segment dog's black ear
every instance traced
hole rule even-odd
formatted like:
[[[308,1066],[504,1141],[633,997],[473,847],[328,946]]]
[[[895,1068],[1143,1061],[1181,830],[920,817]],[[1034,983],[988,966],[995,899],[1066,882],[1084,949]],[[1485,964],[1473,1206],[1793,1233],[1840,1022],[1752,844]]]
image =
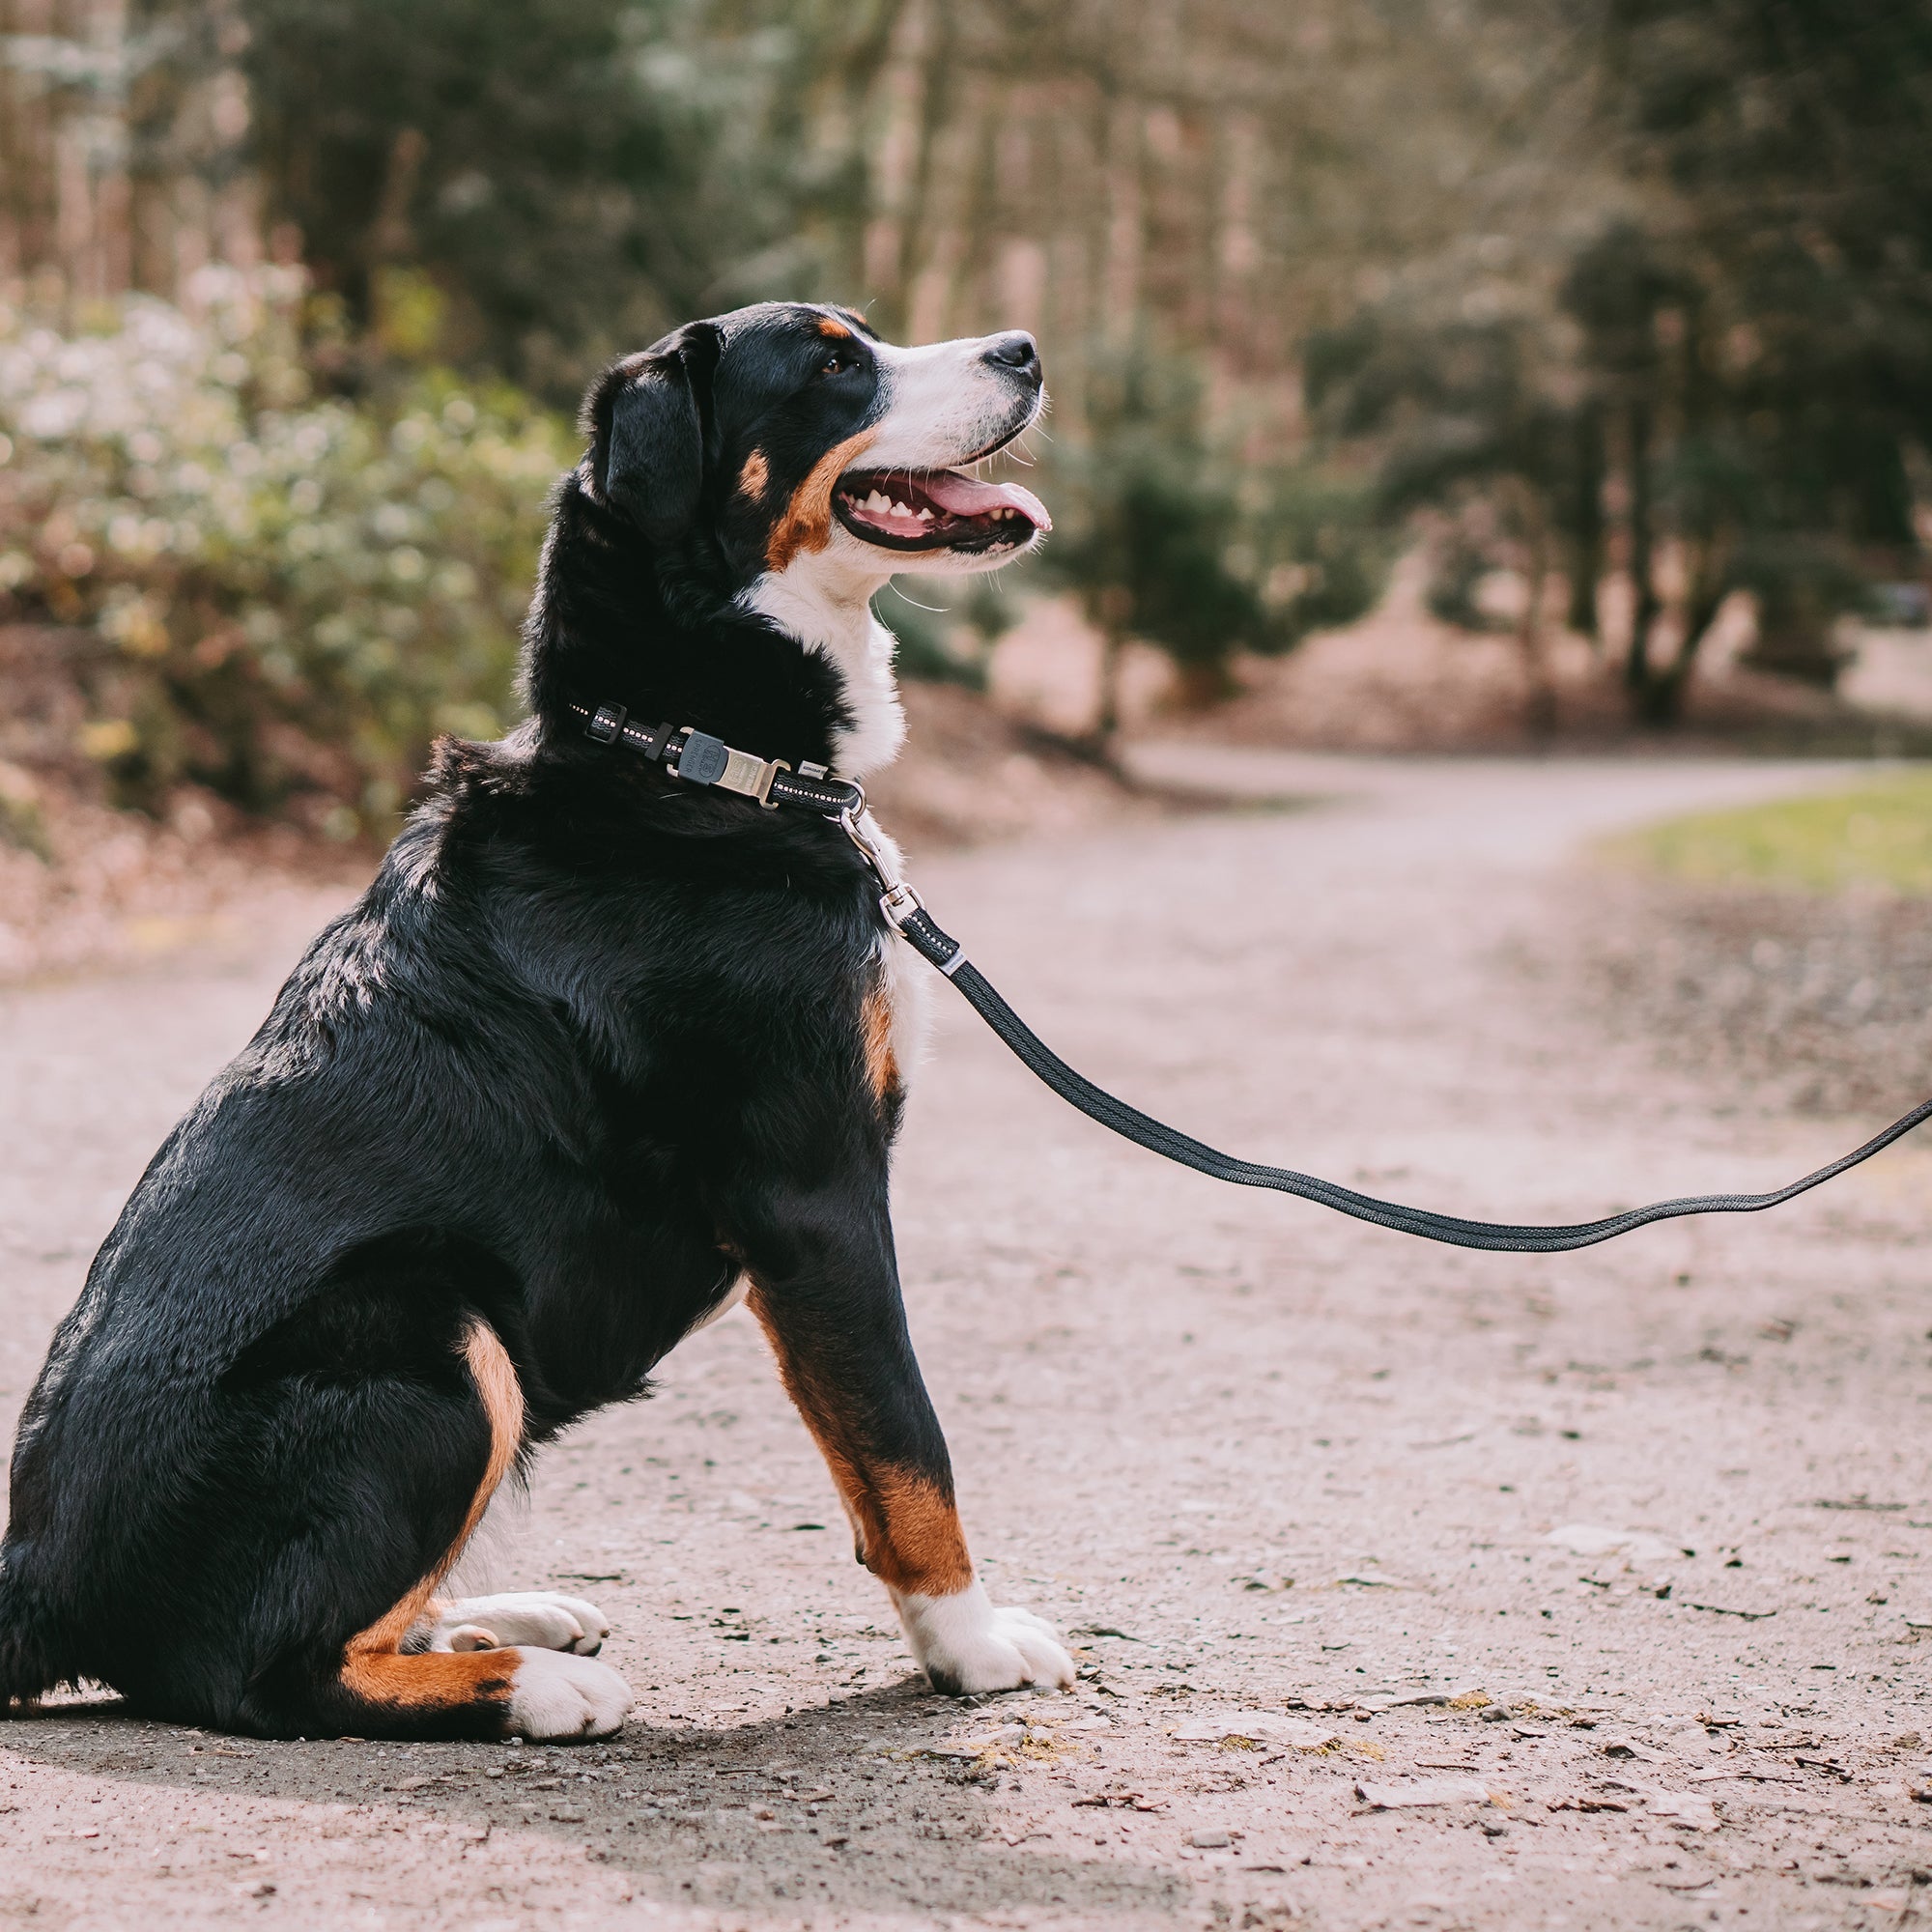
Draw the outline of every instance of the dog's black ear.
[[[655,542],[671,542],[688,530],[700,503],[706,469],[706,419],[710,378],[718,354],[718,333],[706,324],[688,325],[652,348],[608,368],[586,398],[583,426],[590,437],[593,480],[601,497],[629,516]]]

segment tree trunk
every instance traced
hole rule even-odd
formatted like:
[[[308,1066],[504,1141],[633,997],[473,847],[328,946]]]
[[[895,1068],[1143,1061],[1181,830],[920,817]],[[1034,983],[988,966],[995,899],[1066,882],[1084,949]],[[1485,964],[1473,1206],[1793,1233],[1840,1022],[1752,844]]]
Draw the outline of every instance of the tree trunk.
[[[1727,593],[1729,563],[1734,547],[1732,534],[1721,527],[1696,546],[1689,570],[1689,582],[1678,644],[1667,666],[1651,672],[1648,699],[1638,710],[1643,722],[1666,727],[1676,724],[1681,719],[1696,654],[1719,615]]]
[[[1176,666],[1177,693],[1179,705],[1184,710],[1203,710],[1224,701],[1235,694],[1237,687],[1226,658],[1217,657],[1209,660],[1179,663]]]
[[[1103,631],[1098,670],[1096,713],[1093,736],[1096,746],[1109,754],[1119,734],[1121,720],[1121,675],[1126,634],[1109,624]]]
[[[1546,743],[1554,735],[1558,722],[1557,695],[1548,659],[1545,611],[1549,563],[1547,526],[1535,529],[1528,546],[1528,573],[1524,605],[1516,635],[1525,681],[1524,725],[1528,736],[1537,743]]]
[[[1578,413],[1567,533],[1568,627],[1601,645],[1599,587],[1604,573],[1605,550],[1605,526],[1603,504],[1605,465],[1605,431],[1601,405],[1589,404]]]
[[[1629,524],[1628,567],[1631,581],[1633,612],[1623,677],[1634,716],[1646,724],[1670,724],[1677,718],[1681,680],[1657,671],[1650,657],[1654,634],[1663,607],[1656,582],[1657,555],[1656,504],[1652,468],[1653,426],[1650,406],[1644,401],[1632,402],[1629,413]]]

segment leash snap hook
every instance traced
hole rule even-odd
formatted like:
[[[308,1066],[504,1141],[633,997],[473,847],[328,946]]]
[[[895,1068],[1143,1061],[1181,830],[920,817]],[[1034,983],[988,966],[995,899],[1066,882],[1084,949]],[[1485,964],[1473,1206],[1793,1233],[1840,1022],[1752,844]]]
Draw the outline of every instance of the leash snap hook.
[[[901,930],[923,908],[923,902],[914,889],[900,877],[883,850],[861,822],[867,811],[863,788],[853,782],[860,795],[858,803],[839,812],[838,822],[864,858],[883,890],[879,903],[882,913],[893,925]]]

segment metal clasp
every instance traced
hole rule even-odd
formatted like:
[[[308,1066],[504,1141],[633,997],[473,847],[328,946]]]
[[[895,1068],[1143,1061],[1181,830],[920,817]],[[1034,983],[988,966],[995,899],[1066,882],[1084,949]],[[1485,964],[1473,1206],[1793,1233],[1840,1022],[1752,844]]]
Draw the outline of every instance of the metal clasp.
[[[790,764],[783,760],[761,760],[751,754],[727,747],[725,770],[715,781],[718,787],[753,798],[766,809],[777,809],[769,795],[777,774],[781,770],[791,770]]]
[[[838,814],[838,823],[865,859],[884,890],[879,902],[882,913],[895,927],[902,928],[923,907],[923,902],[914,889],[899,877],[890,859],[861,822],[868,814],[862,786],[850,781],[859,792],[859,802]]]
[[[792,769],[785,760],[765,760],[728,746],[714,736],[685,725],[674,764],[668,768],[673,776],[693,783],[710,785],[756,800],[762,806],[773,810],[770,792],[778,772]]]

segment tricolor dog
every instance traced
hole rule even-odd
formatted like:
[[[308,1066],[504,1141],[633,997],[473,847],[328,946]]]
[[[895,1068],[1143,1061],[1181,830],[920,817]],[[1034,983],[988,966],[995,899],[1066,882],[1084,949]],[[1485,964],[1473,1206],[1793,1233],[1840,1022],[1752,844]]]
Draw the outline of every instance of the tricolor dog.
[[[99,1679],[155,1718],[266,1735],[582,1739],[617,1730],[631,1693],[596,1653],[608,1626],[590,1604],[538,1593],[446,1602],[438,1591],[496,1491],[540,1444],[591,1408],[639,1396],[652,1368],[703,1321],[745,1293],[845,1502],[861,1558],[890,1591],[914,1654],[937,1688],[960,1693],[1071,1681],[1070,1661],[1044,1622],[986,1600],[955,1512],[947,1450],[909,1343],[896,1272],[887,1182],[918,990],[859,854],[834,822],[694,783],[585,735],[581,706],[697,729],[762,758],[861,779],[893,758],[902,736],[889,638],[868,604],[891,572],[989,570],[1034,546],[1049,521],[1036,497],[972,472],[1036,420],[1043,394],[1035,342],[1020,332],[901,350],[842,309],[770,303],[686,327],[604,374],[585,403],[586,457],[560,487],[526,636],[530,720],[500,743],[441,745],[428,793],[360,902],[315,940],[257,1035],[163,1144],[99,1252],[24,1410],[0,1568],[0,1694],[18,1705],[66,1681]]]

